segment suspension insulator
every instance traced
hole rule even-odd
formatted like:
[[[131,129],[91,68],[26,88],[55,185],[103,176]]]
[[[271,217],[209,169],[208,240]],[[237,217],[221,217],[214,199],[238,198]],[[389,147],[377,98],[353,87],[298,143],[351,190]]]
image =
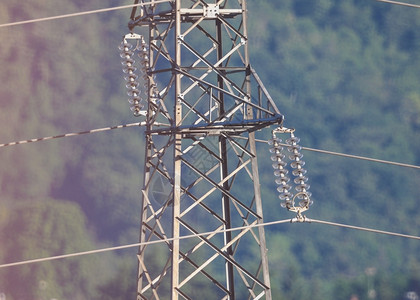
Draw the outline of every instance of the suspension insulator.
[[[283,178],[287,178],[287,181],[290,181],[290,177],[289,179],[287,176],[288,171],[282,168],[278,168],[280,169],[275,169],[274,174],[277,177]]]
[[[270,146],[269,151],[271,154],[272,166],[274,170],[275,182],[277,185],[278,197],[281,201],[280,205],[290,210],[300,212],[306,210],[312,202],[310,199],[311,195],[308,191],[311,185],[307,184],[308,178],[304,175],[308,172],[303,167],[306,162],[302,160],[303,156],[301,152],[302,147],[298,144],[300,139],[293,134],[294,130],[288,131],[292,135],[286,141],[288,155],[285,154],[284,148],[281,144],[282,140],[276,137],[274,131],[272,138],[267,141]],[[290,179],[288,176],[288,162],[290,162],[290,167],[292,168],[293,182],[292,180],[296,194],[294,195],[292,191],[292,186],[290,183]],[[295,198],[300,199],[299,207],[295,207]]]
[[[294,183],[296,184],[295,189],[297,192],[297,197],[303,200],[298,204],[302,207],[308,207],[311,203],[310,196],[312,195],[307,191],[310,189],[310,185],[306,183],[309,179],[305,176],[306,170],[302,168],[305,164],[305,161],[302,161],[303,155],[300,151],[302,147],[297,144],[301,141],[299,138],[294,136],[293,131],[290,138],[286,140],[287,148],[290,153],[289,158],[292,161],[290,165],[294,169],[292,173],[294,177]]]
[[[139,55],[140,59],[140,69],[142,79],[147,82],[148,78],[145,74],[148,67],[148,58],[147,61],[147,68],[144,67],[145,56],[148,52],[148,48],[143,36],[132,33],[124,36],[123,40],[119,46],[121,61],[123,68],[123,72],[128,75],[123,78],[126,80],[127,95],[129,96],[128,102],[131,104],[130,109],[135,116],[145,115],[145,111],[142,111],[145,106],[144,102],[141,96],[140,82],[138,81],[139,77],[136,73],[138,69],[135,65],[135,61],[133,57],[136,51],[140,51]],[[134,47],[128,40],[134,40],[138,46]],[[144,86],[147,88],[147,84]]]
[[[279,193],[279,198],[281,201],[281,207],[290,207],[292,203],[292,199],[293,195],[290,191],[292,187],[288,183],[291,179],[287,176],[288,170],[284,168],[286,167],[288,162],[284,161],[285,155],[282,151],[283,151],[283,147],[281,145],[282,140],[277,138],[274,135],[273,138],[268,141],[268,145],[272,146],[269,150],[270,154],[272,152],[271,159],[274,162],[272,166],[274,170],[274,176],[276,177],[275,181],[278,186],[277,190]]]

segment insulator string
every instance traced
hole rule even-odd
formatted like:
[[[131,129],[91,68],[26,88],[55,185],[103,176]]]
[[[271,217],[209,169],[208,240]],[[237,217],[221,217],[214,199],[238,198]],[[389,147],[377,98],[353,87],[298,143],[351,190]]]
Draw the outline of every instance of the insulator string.
[[[300,139],[294,135],[294,130],[279,128],[273,131],[272,136],[273,137],[266,142],[272,147],[268,150],[272,154],[270,158],[273,162],[272,166],[274,170],[275,182],[278,185],[277,190],[279,193],[280,205],[299,214],[304,211],[307,210],[312,203],[311,197],[311,193],[307,191],[311,187],[307,184],[308,178],[304,175],[308,172],[303,167],[305,164],[301,151],[302,147],[298,145]],[[276,137],[276,133],[282,133],[286,132],[290,133],[290,138],[286,140],[286,144],[282,144],[282,140]],[[288,166],[288,161],[293,170],[292,175],[294,178],[293,182],[290,182]],[[296,195],[291,191],[292,187],[291,184],[295,184]],[[295,198],[300,199],[299,206],[295,206]],[[288,155],[284,154],[284,149],[283,145],[287,147]]]
[[[145,104],[141,94],[146,94],[139,87],[140,83],[138,81],[139,76],[135,73],[138,69],[135,65],[135,61],[133,58],[134,52],[138,50],[139,45],[145,45],[144,41],[143,36],[136,34],[132,33],[124,36],[123,40],[119,47],[120,52],[120,56],[122,59],[121,63],[123,66],[123,72],[127,75],[123,78],[126,80],[127,95],[131,98],[127,99],[130,104],[130,109],[136,117],[143,115],[145,115],[145,111],[141,111],[145,106]],[[133,40],[137,43],[137,46],[135,47],[127,41],[128,39]],[[144,73],[144,68],[139,69],[143,75]],[[144,80],[144,76],[140,77]]]

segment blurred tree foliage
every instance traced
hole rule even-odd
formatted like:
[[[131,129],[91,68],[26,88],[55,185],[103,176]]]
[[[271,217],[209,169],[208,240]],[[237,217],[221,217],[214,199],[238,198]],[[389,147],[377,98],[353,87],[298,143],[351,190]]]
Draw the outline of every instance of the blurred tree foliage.
[[[295,127],[305,146],[420,165],[420,59],[420,10],[364,0],[333,1],[329,0],[248,1],[251,61],[286,118],[286,126]],[[134,243],[138,236],[138,214],[143,148],[140,129],[117,131],[0,149],[0,263],[90,249],[108,243]],[[137,121],[131,117],[125,98],[117,47],[126,29],[129,10],[120,11],[0,29],[0,143],[102,127]],[[267,229],[272,285],[275,299],[349,299],[353,295],[367,300],[367,268],[377,270],[370,279],[379,299],[401,299],[406,291],[415,291],[420,294],[418,243],[396,238],[390,238],[310,224],[293,224]],[[309,217],[420,235],[420,213],[416,200],[420,191],[418,170],[381,165],[305,151],[305,155],[315,203],[308,213]],[[126,299],[133,294],[136,256],[112,256],[113,266],[98,264],[92,257],[0,270],[0,293],[8,288],[8,298],[53,297],[61,299]],[[52,1],[24,1],[5,0],[0,7],[0,23],[55,15],[122,4],[112,0],[90,1],[73,0],[57,4]],[[270,162],[263,158],[267,146],[259,146],[262,156],[259,160],[266,220],[289,218],[289,214],[280,209],[274,191]],[[91,275],[98,270],[107,276]]]
[[[136,242],[138,235],[137,214],[141,159],[137,149],[141,148],[140,132],[131,130],[37,143],[30,146],[3,148],[0,154],[1,166],[0,170],[1,204],[0,234],[3,238],[0,243],[0,258],[2,263],[100,248],[107,242],[117,243]],[[2,67],[0,73],[0,143],[59,134],[132,122],[122,87],[121,72],[117,46],[126,27],[127,10],[109,15],[66,19],[61,22],[47,22],[1,29],[0,58]],[[52,299],[100,299],[95,288],[115,275],[113,267],[93,257],[82,258],[1,270],[0,292],[5,292],[8,299]],[[0,9],[0,23],[57,15],[115,5],[112,1],[70,1],[57,5],[52,1],[18,3],[6,0],[2,2]],[[112,255],[112,260],[118,262],[120,257]],[[106,22],[108,27],[103,27],[101,22]],[[131,268],[136,269],[135,261]],[[97,242],[97,237],[104,242]]]
[[[3,215],[8,215],[2,221],[0,234],[2,262],[12,262],[59,255],[95,249],[95,245],[86,229],[86,224],[84,215],[77,204],[64,201],[45,200],[13,205],[2,206]],[[99,257],[84,257],[11,267],[0,271],[0,288],[6,295],[7,299],[61,299],[90,299],[94,297],[96,287],[102,280],[107,279],[105,271],[108,263],[102,263]]]

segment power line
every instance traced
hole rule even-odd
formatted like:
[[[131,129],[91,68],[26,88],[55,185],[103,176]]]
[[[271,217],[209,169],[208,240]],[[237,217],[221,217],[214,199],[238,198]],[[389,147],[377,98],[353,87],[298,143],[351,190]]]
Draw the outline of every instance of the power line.
[[[79,16],[99,13],[112,11],[119,10],[141,6],[143,6],[162,3],[166,2],[170,2],[172,0],[157,0],[157,1],[142,3],[113,7],[82,12],[67,14],[49,17],[34,19],[22,21],[14,22],[10,23],[0,24],[0,28],[26,24],[54,20],[66,18]]]
[[[322,224],[339,227],[358,230],[363,231],[381,234],[394,236],[412,239],[419,240],[420,240],[420,237],[411,235],[397,233],[386,231],[362,227],[337,223],[325,221],[312,219],[305,219],[310,223],[317,223]]]
[[[135,123],[132,123],[114,126],[95,129],[79,132],[62,134],[60,135],[45,137],[18,141],[0,144],[0,148],[4,147],[13,146],[30,143],[62,138],[94,133],[107,131],[111,130],[131,127],[138,126],[144,126],[146,122],[139,122]],[[342,153],[319,149],[307,147],[302,147],[303,150],[311,151],[326,154],[368,161],[410,168],[416,169],[420,169],[420,166],[390,161],[360,156]],[[267,141],[259,139],[256,139],[256,142],[267,143]],[[155,123],[155,125],[165,125],[163,124],[159,124]],[[234,138],[240,138],[242,137],[236,136]]]
[[[384,160],[366,157],[348,154],[341,153],[330,151],[312,148],[306,147],[302,147],[303,150],[311,151],[320,153],[333,155],[350,158],[369,161],[374,162],[393,165],[403,167],[418,169],[420,169],[420,166],[416,165],[409,164],[403,163]]]
[[[2,264],[0,265],[0,269],[3,268],[22,265],[42,262],[61,259],[80,256],[120,250],[136,247],[167,242],[204,236],[209,235],[216,233],[222,233],[235,231],[255,228],[280,224],[287,223],[291,221],[290,219],[276,221],[256,224],[238,227],[220,230],[221,231],[212,231],[201,233],[182,236],[178,238],[168,238],[145,242],[124,245],[93,250],[74,253],[61,255],[42,258],[22,261],[12,263]]]
[[[374,162],[404,167],[416,169],[420,169],[420,166],[416,165],[390,161],[378,159],[367,157],[337,152],[319,149],[307,147],[302,147],[303,150],[311,151],[320,153],[344,157]],[[267,141],[259,139],[256,139],[256,142],[265,143],[267,143]],[[287,144],[280,144],[283,146],[287,146]]]
[[[404,2],[395,1],[387,0],[377,0],[375,1],[381,2],[397,5],[405,6],[409,7],[420,8],[420,5],[412,4]]]
[[[182,236],[178,238],[168,238],[151,241],[104,248],[87,251],[73,253],[61,255],[15,262],[4,264],[0,264],[0,269],[22,265],[37,263],[68,258],[101,253],[132,248],[142,246],[163,243],[179,240],[187,239],[204,236],[217,233],[222,233],[267,226],[277,225],[279,224],[300,222],[295,218],[292,219],[288,219],[250,225],[221,230],[219,231],[212,231],[201,233]],[[411,239],[420,240],[419,236],[410,235],[380,230],[364,227],[349,225],[338,223],[314,219],[311,219],[304,217],[304,223],[315,223],[332,226],[356,230],[373,233],[393,236]]]
[[[72,133],[68,133],[60,135],[46,137],[31,139],[19,141],[0,144],[0,148],[4,147],[30,143],[43,141],[68,137],[81,135],[94,133],[107,131],[111,130],[124,128],[145,125],[145,122],[136,122],[138,123],[133,123],[121,125],[102,128],[94,129],[86,131]]]
[[[157,4],[162,3],[169,2],[172,0],[157,0],[157,1],[127,5],[107,8],[94,10],[75,13],[61,15],[49,17],[34,19],[22,21],[0,24],[0,28],[5,27],[9,27],[13,26],[40,22],[54,20],[66,18],[79,16],[99,13],[113,11],[142,6]],[[420,8],[420,5],[412,4],[403,2],[387,0],[375,0],[381,2],[409,7]]]
[[[22,21],[0,24],[0,28],[26,24],[40,22],[60,19],[79,16],[99,13],[112,11],[119,10],[141,6],[157,4],[162,3],[169,2],[172,0],[157,0],[157,1],[127,5],[107,8],[94,10],[75,13],[61,15],[49,17],[34,19]],[[417,5],[403,2],[387,0],[375,0],[381,2],[392,4],[405,6],[409,7],[420,8],[420,5]]]
[[[172,0],[156,0],[158,1],[144,3],[140,3],[128,5],[107,8],[94,10],[75,13],[61,15],[49,17],[34,19],[22,21],[0,24],[0,28],[26,24],[54,20],[66,18],[79,16],[99,13],[112,11],[119,10],[141,6],[170,2]],[[403,2],[387,0],[375,0],[381,2],[409,7],[420,8],[420,5],[417,5]]]

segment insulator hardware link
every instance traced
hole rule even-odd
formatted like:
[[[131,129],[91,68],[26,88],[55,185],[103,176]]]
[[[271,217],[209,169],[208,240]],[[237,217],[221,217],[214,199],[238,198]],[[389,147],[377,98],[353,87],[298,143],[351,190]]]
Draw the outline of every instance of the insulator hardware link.
[[[302,167],[306,164],[302,159],[301,146],[297,144],[301,140],[293,134],[295,130],[283,127],[280,127],[272,131],[272,138],[268,142],[270,147],[269,151],[271,154],[272,166],[274,170],[275,180],[279,194],[278,196],[281,202],[281,206],[289,210],[297,213],[296,221],[304,223],[305,219],[301,212],[307,211],[312,203],[311,197],[311,193],[308,191],[311,185],[307,184],[308,179],[305,175],[308,171]],[[289,133],[290,137],[282,145],[282,140],[276,137],[276,133]],[[289,162],[293,178],[293,182],[290,181],[289,172]],[[295,195],[292,190],[292,184],[296,192]],[[299,202],[296,206],[296,199],[299,199]]]

